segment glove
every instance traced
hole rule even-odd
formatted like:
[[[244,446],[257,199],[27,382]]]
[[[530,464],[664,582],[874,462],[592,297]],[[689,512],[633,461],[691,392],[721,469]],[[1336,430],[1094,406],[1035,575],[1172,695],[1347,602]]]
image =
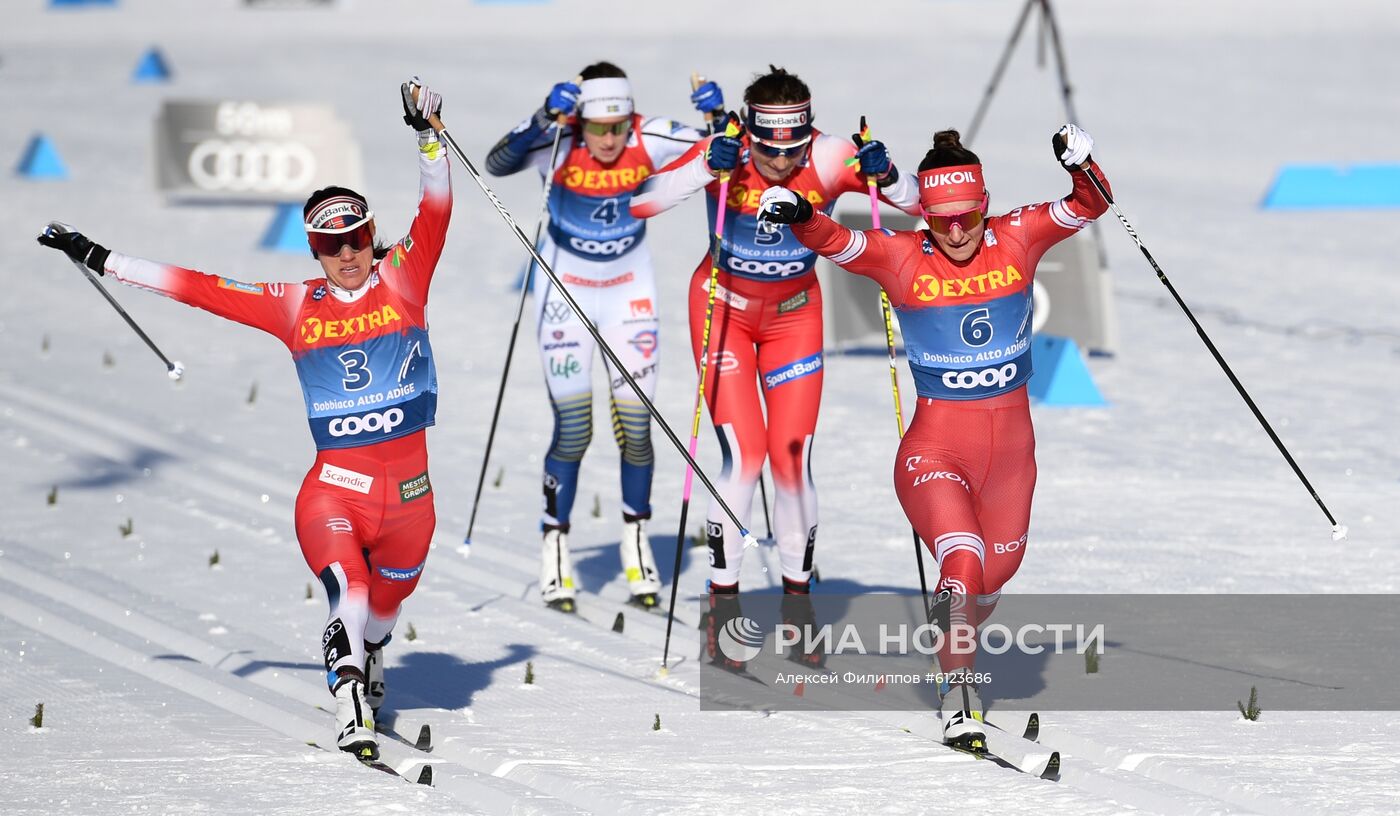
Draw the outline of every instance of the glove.
[[[1081,170],[1090,159],[1090,155],[1094,142],[1090,135],[1073,124],[1065,124],[1052,138],[1052,144],[1057,159],[1071,172]]]
[[[768,188],[761,196],[758,216],[761,222],[787,225],[806,222],[813,217],[814,210],[810,202],[805,198],[784,187],[774,186]]]
[[[867,177],[874,178],[887,184],[892,183],[894,179],[887,179],[888,174],[893,173],[897,174],[889,157],[887,149],[883,143],[877,140],[862,142],[860,133],[856,133],[852,137],[858,149],[856,156],[859,161],[859,172]]]
[[[544,108],[545,112],[550,119],[556,119],[560,116],[566,116],[573,113],[578,102],[580,91],[580,87],[572,82],[562,82],[554,85],[545,101]]]
[[[431,117],[440,115],[442,103],[441,95],[425,86],[419,77],[415,76],[408,82],[401,84],[405,123],[419,132],[434,130],[429,121]],[[416,102],[413,93],[416,88],[418,95]]]
[[[79,232],[62,230],[61,225],[52,224],[37,239],[40,244],[62,251],[74,262],[82,264],[99,275],[103,275],[105,263],[111,251],[95,243]]]
[[[720,88],[714,81],[705,81],[691,94],[690,98],[696,110],[703,114],[711,115],[716,120],[722,119],[725,109],[725,102]]]
[[[706,151],[706,165],[715,174],[733,171],[737,166],[742,144],[739,138],[719,134],[712,139]]]

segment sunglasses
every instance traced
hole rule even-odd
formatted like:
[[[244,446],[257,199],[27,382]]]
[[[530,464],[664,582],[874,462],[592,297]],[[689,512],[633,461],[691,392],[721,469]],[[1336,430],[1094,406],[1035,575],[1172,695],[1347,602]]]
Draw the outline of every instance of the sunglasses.
[[[358,252],[372,245],[374,236],[371,222],[373,213],[366,213],[365,217],[351,226],[332,231],[307,231],[308,241],[313,252],[318,255],[335,256],[339,254],[342,246],[349,246],[352,251]]]
[[[586,122],[582,125],[585,132],[596,136],[601,136],[609,134],[620,136],[626,134],[629,130],[631,126],[630,120],[625,119],[619,122],[611,123]]]
[[[799,155],[807,149],[809,142],[805,141],[796,145],[778,146],[768,144],[751,138],[751,147],[754,152],[769,158],[779,158]]]
[[[967,210],[949,213],[933,213],[925,210],[924,215],[931,230],[937,235],[947,235],[955,224],[964,232],[968,232],[983,223],[988,202],[984,199],[982,204]]]

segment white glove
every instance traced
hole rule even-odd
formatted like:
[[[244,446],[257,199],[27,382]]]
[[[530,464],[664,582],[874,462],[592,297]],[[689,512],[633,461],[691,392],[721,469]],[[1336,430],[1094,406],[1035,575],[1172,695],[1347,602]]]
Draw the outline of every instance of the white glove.
[[[1076,170],[1087,161],[1094,146],[1094,140],[1088,133],[1073,124],[1066,124],[1056,134],[1063,139],[1064,147],[1063,151],[1057,150],[1057,157],[1068,170]]]
[[[761,195],[758,216],[760,226],[766,233],[773,234],[783,225],[806,221],[812,217],[812,208],[810,204],[791,190],[780,186],[771,186]]]
[[[432,117],[440,115],[442,104],[441,95],[424,85],[418,76],[414,76],[411,80],[401,85],[404,109],[404,122],[420,132],[432,130],[428,120]],[[417,95],[415,100],[414,95],[415,90]]]

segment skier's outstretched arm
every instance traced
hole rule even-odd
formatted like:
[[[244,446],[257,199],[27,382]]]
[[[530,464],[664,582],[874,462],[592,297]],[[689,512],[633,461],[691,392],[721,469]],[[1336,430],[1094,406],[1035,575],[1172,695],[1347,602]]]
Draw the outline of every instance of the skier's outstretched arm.
[[[392,280],[409,299],[420,305],[426,304],[429,285],[444,246],[452,209],[452,197],[448,152],[428,122],[441,111],[441,96],[424,85],[416,78],[401,85],[404,110],[404,121],[416,131],[419,147],[420,201],[407,236],[390,248],[386,263],[379,264],[381,276]]]
[[[266,331],[284,339],[289,337],[305,287],[302,283],[250,283],[127,255],[110,250],[92,241],[80,232],[72,232],[40,236],[40,243],[60,250],[98,274],[110,276],[123,283],[158,293],[225,318]]]
[[[903,289],[898,286],[900,259],[893,232],[885,230],[851,230],[818,211],[804,198],[783,187],[776,186],[766,189],[760,200],[759,218],[769,223],[787,225],[799,242],[850,272],[872,278],[888,293],[897,306],[902,301]]]

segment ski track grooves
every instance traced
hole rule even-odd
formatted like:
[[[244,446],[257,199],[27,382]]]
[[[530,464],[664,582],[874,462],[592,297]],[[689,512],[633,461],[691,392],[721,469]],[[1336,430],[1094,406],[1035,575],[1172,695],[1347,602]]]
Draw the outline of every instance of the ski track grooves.
[[[232,674],[249,663],[218,646],[17,564],[8,557],[0,561],[0,581],[28,589],[81,614],[87,621],[82,627],[61,615],[10,596],[0,595],[0,614],[107,661],[194,696],[301,742],[315,741],[326,728],[283,709],[288,704],[318,706],[325,692],[291,676],[272,677],[272,672],[255,670],[240,678]],[[191,448],[209,454],[199,460],[201,473],[183,467],[177,476],[154,474],[224,503],[237,500],[240,487],[248,500],[237,505],[285,526],[299,483],[267,474],[230,459],[228,450],[209,448],[204,440],[178,441],[144,426],[43,395],[7,377],[2,400],[11,404],[7,419],[118,465],[128,465],[129,443],[138,444],[189,465]],[[622,678],[698,698],[698,688],[680,677],[654,678],[660,654],[647,658],[643,646],[661,649],[665,618],[590,592],[580,593],[580,622],[533,603],[533,565],[509,550],[474,543],[469,564],[444,547],[432,564],[433,572],[508,596],[511,616],[564,635],[571,624],[593,633],[610,628],[617,611],[629,613],[621,637],[631,648],[601,650],[579,641],[577,663]],[[1058,730],[1042,729],[1041,742],[1065,756],[1059,780],[1093,796],[1160,813],[1297,812],[1290,804],[1229,787],[1229,782],[1171,768],[1168,758],[1105,746]],[[477,749],[453,749],[454,743],[436,747],[430,758],[386,738],[381,746],[386,762],[405,771],[425,762],[434,766],[435,786],[472,804],[508,812],[553,813],[581,808],[600,813],[628,809],[607,787],[552,773],[547,768],[576,762],[493,757]],[[199,660],[198,669],[219,674],[216,680],[187,668],[159,662],[107,635],[95,637],[92,623],[149,641]],[[937,724],[932,717],[913,717],[897,712],[861,712],[864,717],[937,741]],[[692,627],[678,616],[672,638],[673,670],[700,646]],[[250,713],[220,701],[220,689],[231,684],[247,695],[255,685],[266,691]],[[204,508],[201,513],[246,531],[246,522]],[[603,589],[617,595],[618,581]]]

